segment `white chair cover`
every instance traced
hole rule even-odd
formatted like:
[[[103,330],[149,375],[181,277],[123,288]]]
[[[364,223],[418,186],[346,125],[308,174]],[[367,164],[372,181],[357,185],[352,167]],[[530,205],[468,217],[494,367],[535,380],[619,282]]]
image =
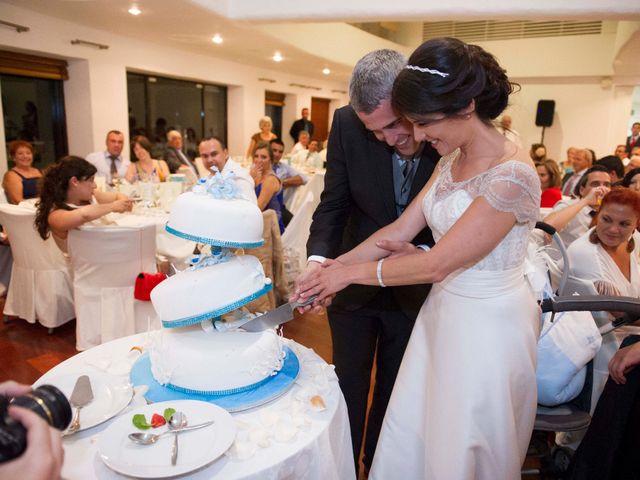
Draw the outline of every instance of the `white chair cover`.
[[[309,235],[312,218],[315,208],[315,201],[313,192],[307,192],[306,196],[304,201],[286,228],[282,236],[282,240],[284,255],[284,263],[286,275],[290,283],[289,287],[289,291],[293,291],[292,286],[299,274],[305,269],[307,256],[306,245]]]
[[[314,211],[320,202],[320,197],[324,187],[324,182],[325,174],[320,172],[313,175],[307,184],[299,187],[294,195],[287,204],[287,207],[291,213],[295,216],[300,208],[301,208],[307,197],[307,193],[311,192],[314,198],[313,207]]]
[[[1,186],[0,188],[0,204],[7,204],[8,202],[4,189]]]
[[[44,242],[35,229],[34,224],[35,213],[32,209],[6,204],[0,206],[0,221],[9,237],[13,261],[10,283],[3,314],[17,316],[33,323],[37,321],[47,328],[55,328],[74,318],[73,298],[70,272],[68,262],[51,237]]]
[[[77,331],[76,348],[81,351],[114,339],[159,327],[159,321],[151,303],[134,299],[134,288],[136,276],[141,272],[156,273],[155,252],[155,225],[150,224],[135,228],[114,227],[110,228],[87,226],[71,231],[68,238],[68,249],[73,270],[73,284],[76,307]]]

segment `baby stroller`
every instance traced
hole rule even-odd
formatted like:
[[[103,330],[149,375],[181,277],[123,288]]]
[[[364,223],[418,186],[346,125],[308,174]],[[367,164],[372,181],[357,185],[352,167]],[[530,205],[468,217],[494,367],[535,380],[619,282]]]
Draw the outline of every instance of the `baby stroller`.
[[[534,432],[530,446],[528,457],[539,457],[540,468],[528,468],[522,471],[523,477],[534,474],[543,479],[562,479],[569,466],[574,450],[554,444],[555,432],[574,432],[586,429],[590,423],[590,413],[592,405],[593,375],[593,360],[586,365],[584,384],[579,394],[566,403],[551,407],[539,406],[534,427]],[[540,305],[543,314],[550,311],[552,323],[556,314],[563,312],[591,312],[600,334],[604,337],[615,329],[640,319],[640,300],[629,297],[617,297],[597,295],[592,283],[570,277],[568,258],[562,241],[553,227],[542,222],[537,222],[536,227],[551,236],[563,259],[563,269],[555,272],[559,277],[556,295],[543,299]],[[620,317],[610,321],[607,312],[620,312]]]

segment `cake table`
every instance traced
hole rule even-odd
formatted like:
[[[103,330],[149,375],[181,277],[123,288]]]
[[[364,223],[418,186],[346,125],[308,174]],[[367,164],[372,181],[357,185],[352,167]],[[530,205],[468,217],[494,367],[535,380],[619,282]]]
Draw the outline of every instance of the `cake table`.
[[[355,475],[346,405],[332,368],[311,350],[289,340],[286,345],[295,352],[300,362],[300,372],[293,386],[280,397],[260,407],[232,414],[237,430],[235,442],[229,451],[205,467],[182,476],[197,479],[291,479],[354,479]],[[144,346],[149,340],[149,334],[144,333],[118,339],[98,346],[78,354],[53,368],[37,381],[38,385],[62,378],[72,382],[81,374],[112,379],[114,384],[120,387],[129,382],[129,372],[140,352],[130,349],[135,346]],[[111,419],[73,435],[64,438],[65,459],[61,477],[67,479],[117,479],[125,477],[109,469],[103,462],[99,453],[99,438],[117,418],[131,415],[131,411],[147,405],[141,392],[136,388],[131,403]],[[277,430],[282,423],[277,419],[292,418],[293,410],[297,419],[305,418],[292,430],[290,421],[288,429],[265,438],[265,432]],[[310,406],[309,397],[321,397],[326,408]]]

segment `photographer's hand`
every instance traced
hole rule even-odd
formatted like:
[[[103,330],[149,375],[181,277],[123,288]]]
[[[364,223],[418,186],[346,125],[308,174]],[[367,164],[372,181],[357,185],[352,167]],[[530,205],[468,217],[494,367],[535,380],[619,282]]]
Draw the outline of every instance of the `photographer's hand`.
[[[11,406],[8,411],[9,415],[23,425],[27,431],[27,448],[21,456],[8,462],[0,464],[0,478],[25,478],[39,480],[59,479],[63,461],[63,453],[61,433],[47,424],[42,418],[32,411],[23,408]],[[10,381],[0,384],[0,394],[10,397],[25,394],[32,390],[29,386]]]

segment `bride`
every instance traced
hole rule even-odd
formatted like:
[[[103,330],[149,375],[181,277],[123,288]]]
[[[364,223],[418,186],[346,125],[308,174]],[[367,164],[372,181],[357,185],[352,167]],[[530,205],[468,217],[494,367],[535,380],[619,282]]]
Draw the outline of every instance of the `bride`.
[[[429,141],[442,157],[430,181],[397,221],[382,229],[353,250],[332,261],[326,261],[317,273],[299,282],[297,297],[303,298],[318,294],[316,305],[350,284],[390,286],[395,285],[434,283],[433,288],[418,317],[395,384],[372,465],[370,479],[406,478],[447,479],[518,479],[532,430],[536,407],[535,365],[539,318],[537,305],[522,273],[527,237],[537,218],[541,192],[537,172],[528,155],[494,129],[491,122],[506,108],[513,86],[493,56],[480,48],[449,37],[426,41],[413,54],[395,81],[392,98],[393,109],[413,123],[415,140]],[[429,223],[437,244],[429,251],[417,250],[407,242]]]

